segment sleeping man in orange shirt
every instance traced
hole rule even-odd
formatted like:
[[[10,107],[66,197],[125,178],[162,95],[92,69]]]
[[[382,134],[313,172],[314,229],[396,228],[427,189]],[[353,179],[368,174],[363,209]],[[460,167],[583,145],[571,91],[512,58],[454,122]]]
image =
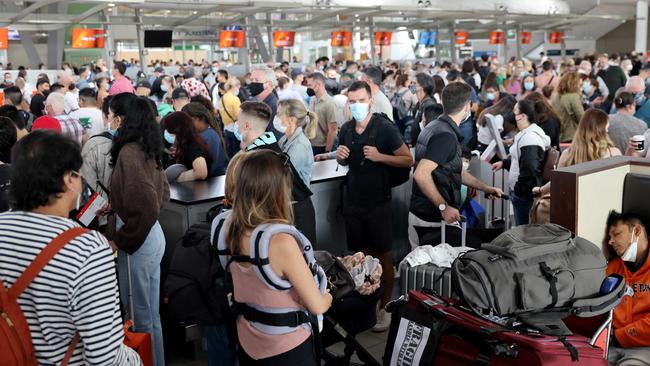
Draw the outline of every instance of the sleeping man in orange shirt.
[[[608,262],[607,275],[615,273],[622,275],[627,283],[634,291],[634,297],[625,297],[615,310],[613,318],[613,335],[609,357],[610,364],[617,366],[637,366],[650,365],[650,260],[648,260],[648,235],[646,227],[639,217],[632,214],[621,214],[612,211],[607,220],[606,242],[603,246],[603,250]]]

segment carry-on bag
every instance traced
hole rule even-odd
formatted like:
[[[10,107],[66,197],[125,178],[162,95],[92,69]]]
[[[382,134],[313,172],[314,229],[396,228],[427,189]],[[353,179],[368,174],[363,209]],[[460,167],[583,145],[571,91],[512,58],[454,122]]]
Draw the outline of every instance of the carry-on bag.
[[[593,345],[591,339],[581,335],[553,336],[523,327],[517,329],[508,327],[502,318],[502,324],[480,316],[462,307],[454,300],[440,297],[434,294],[411,290],[408,301],[399,300],[390,304],[389,309],[392,313],[392,321],[383,361],[385,366],[428,365],[446,366],[487,365],[564,366],[568,365],[593,366],[608,366],[603,349]],[[603,310],[608,311],[616,303],[612,303]]]
[[[585,239],[577,236],[558,224],[518,226],[502,234],[490,243],[483,245],[481,250],[471,251],[455,260],[452,266],[452,279],[454,290],[465,305],[479,313],[486,313],[503,316],[552,308],[566,307],[576,300],[593,297],[599,293],[601,283],[605,277],[606,261],[599,247]]]
[[[128,316],[129,320],[126,321],[124,325],[124,344],[138,353],[141,359],[143,366],[153,366],[153,359],[152,338],[151,334],[142,332],[136,332],[129,330],[135,325],[134,318],[134,307],[132,293],[132,281],[130,260],[130,256],[127,255],[128,294],[129,312]]]
[[[426,264],[415,266],[410,266],[405,260],[399,265],[400,285],[401,295],[407,295],[410,290],[418,290],[425,288],[435,291],[439,295],[448,297],[452,297],[452,290],[451,273],[450,268],[440,267],[434,264]],[[466,247],[466,236],[467,228],[465,220],[461,220],[461,247]],[[440,244],[446,243],[448,225],[443,220],[441,230],[441,240]]]

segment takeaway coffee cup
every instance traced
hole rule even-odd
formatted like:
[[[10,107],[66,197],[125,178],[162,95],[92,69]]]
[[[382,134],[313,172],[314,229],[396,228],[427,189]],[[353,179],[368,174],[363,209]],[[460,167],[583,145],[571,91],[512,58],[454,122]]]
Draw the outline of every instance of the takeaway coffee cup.
[[[632,137],[632,141],[635,146],[637,151],[644,151],[645,149],[645,143],[646,143],[644,135],[636,135]]]

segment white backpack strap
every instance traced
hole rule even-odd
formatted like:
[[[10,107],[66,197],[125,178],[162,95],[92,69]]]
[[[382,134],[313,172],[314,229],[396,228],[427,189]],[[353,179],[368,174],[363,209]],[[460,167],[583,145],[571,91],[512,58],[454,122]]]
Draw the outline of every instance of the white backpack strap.
[[[321,292],[326,292],[327,280],[325,274],[321,267],[316,262],[313,253],[313,247],[307,238],[298,230],[294,226],[283,224],[264,224],[257,227],[251,235],[250,246],[250,256],[253,267],[256,274],[269,288],[281,291],[289,291],[292,287],[290,282],[279,277],[273,270],[269,261],[269,246],[271,238],[280,233],[285,233],[290,235],[296,240],[302,251],[306,262],[312,272]]]
[[[227,265],[230,259],[231,255],[229,248],[226,242],[225,238],[227,223],[229,223],[230,211],[225,211],[217,216],[212,222],[211,233],[211,243],[214,248],[216,243],[216,248],[219,259],[223,268],[227,271]]]

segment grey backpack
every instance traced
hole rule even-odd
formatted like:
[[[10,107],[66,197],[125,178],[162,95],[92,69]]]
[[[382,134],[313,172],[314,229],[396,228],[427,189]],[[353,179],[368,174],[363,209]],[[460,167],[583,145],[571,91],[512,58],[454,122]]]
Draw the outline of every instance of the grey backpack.
[[[490,243],[482,245],[481,250],[471,251],[458,258],[452,265],[452,282],[455,291],[463,303],[478,313],[504,316],[543,311],[544,309],[569,308],[579,299],[598,297],[601,283],[605,277],[606,261],[599,247],[584,239],[576,236],[557,224],[518,226],[500,235]]]

